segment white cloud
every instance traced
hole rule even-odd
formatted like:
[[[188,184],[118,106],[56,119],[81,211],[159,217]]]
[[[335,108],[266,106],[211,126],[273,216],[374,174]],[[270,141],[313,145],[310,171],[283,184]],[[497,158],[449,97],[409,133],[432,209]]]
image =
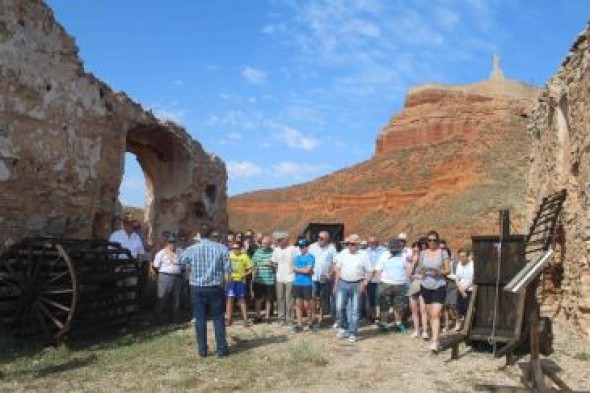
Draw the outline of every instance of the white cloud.
[[[265,82],[266,78],[266,74],[264,71],[260,70],[247,66],[243,68],[241,72],[241,76],[247,81],[252,84],[261,84]]]
[[[270,167],[269,174],[275,177],[287,177],[297,181],[308,180],[319,175],[319,173],[327,169],[329,167],[324,164],[308,164],[290,161],[282,161],[275,164]]]
[[[288,146],[295,149],[310,150],[317,148],[320,144],[320,140],[314,137],[305,135],[293,128],[286,126],[281,126],[281,130],[273,134],[274,138],[283,142]]]
[[[227,136],[227,137],[229,140],[238,141],[242,140],[242,134],[241,134],[237,132],[230,132]]]
[[[246,161],[228,161],[226,165],[229,177],[232,178],[239,178],[250,177],[258,175],[262,173],[262,168],[256,164],[252,162]]]

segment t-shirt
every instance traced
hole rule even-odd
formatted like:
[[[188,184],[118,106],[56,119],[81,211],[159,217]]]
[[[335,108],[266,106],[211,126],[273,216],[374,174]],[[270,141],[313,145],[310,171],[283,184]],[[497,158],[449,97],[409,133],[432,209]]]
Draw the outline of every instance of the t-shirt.
[[[456,272],[456,282],[457,284],[467,288],[467,291],[471,291],[472,289],[474,270],[474,266],[472,261],[470,261],[464,265],[460,263],[457,265]]]
[[[297,256],[298,252],[297,248],[291,245],[284,248],[278,246],[274,248],[273,253],[271,259],[273,263],[277,264],[276,277],[276,282],[293,282],[294,278],[294,274],[291,267],[293,260]]]
[[[381,271],[381,282],[388,284],[397,285],[408,284],[408,279],[406,270],[407,264],[404,252],[392,256],[390,251],[388,251],[380,255],[378,262],[375,266],[375,270]]]
[[[314,256],[315,260],[314,271],[312,277],[313,281],[322,282],[326,281],[326,277],[329,271],[333,264],[334,258],[337,253],[335,246],[332,244],[328,244],[322,248],[317,241],[311,245],[309,249],[309,253]]]
[[[252,261],[255,268],[253,278],[254,282],[263,284],[268,285],[275,285],[275,273],[274,269],[270,263],[273,253],[273,249],[271,248],[266,249],[260,248],[256,250],[253,256]]]
[[[424,275],[422,279],[422,286],[427,289],[433,290],[446,285],[446,281],[440,272],[443,267],[443,263],[444,259],[448,259],[448,253],[438,248],[430,258],[425,250],[420,253],[421,266],[424,270]]]
[[[246,282],[246,271],[254,266],[253,265],[251,260],[246,253],[237,254],[231,251],[229,256],[232,269],[232,280],[237,281]]]
[[[337,255],[336,267],[340,269],[340,279],[351,282],[359,281],[367,277],[368,273],[372,272],[373,268],[370,263],[368,255],[366,252],[360,250],[353,254],[347,248]]]
[[[146,254],[142,242],[138,234],[134,232],[129,236],[123,228],[112,233],[108,241],[120,243],[121,247],[129,250],[133,258],[137,258],[139,254],[140,255]],[[120,259],[127,258],[123,255],[119,255]]]
[[[180,261],[180,254],[177,249],[175,253],[164,248],[157,253],[155,257],[153,262],[153,266],[158,269],[158,272],[162,273],[180,275],[185,267]]]
[[[388,251],[385,247],[379,246],[378,246],[374,248],[374,249],[370,247],[365,250],[369,257],[370,262],[372,267],[376,270],[375,267],[381,256]],[[378,281],[376,277],[372,277],[374,278],[370,281],[374,283],[376,283],[380,282]]]
[[[293,262],[293,267],[299,269],[303,269],[309,266],[313,268],[315,263],[315,259],[313,255],[308,253],[306,254],[301,254],[297,256]],[[312,278],[311,274],[305,274],[295,273],[295,277],[294,280],[293,285],[304,286],[312,286]]]

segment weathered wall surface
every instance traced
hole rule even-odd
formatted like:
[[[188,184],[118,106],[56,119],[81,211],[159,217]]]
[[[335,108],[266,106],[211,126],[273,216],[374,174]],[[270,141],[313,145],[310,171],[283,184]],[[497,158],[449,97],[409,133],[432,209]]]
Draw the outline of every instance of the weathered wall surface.
[[[404,231],[414,237],[435,227],[455,248],[469,242],[471,234],[498,233],[498,210],[509,206],[516,221],[524,216],[525,172],[529,142],[526,126],[538,89],[496,75],[491,79],[470,85],[458,86],[431,85],[414,89],[408,94],[403,110],[394,116],[377,137],[375,154],[372,159],[305,184],[282,189],[257,192],[232,197],[229,202],[230,226],[236,229],[251,227],[263,231],[283,228],[298,233],[310,222],[344,222],[348,233],[358,232],[362,234],[376,233],[386,237]]]
[[[553,294],[548,294],[545,305],[557,311],[590,337],[590,166],[590,27],[587,27],[578,38],[557,73],[547,84],[534,110],[529,130],[533,142],[530,155],[530,168],[527,181],[527,209],[531,218],[541,198],[563,188],[567,189],[568,195],[563,216],[563,239],[557,246],[558,255],[552,262],[554,276],[550,277],[555,285],[547,285]]]
[[[24,237],[33,236],[49,236],[74,238],[107,237],[111,229],[111,218],[117,208],[118,192],[124,168],[125,151],[135,153],[145,173],[150,196],[148,209],[154,233],[166,229],[195,234],[203,224],[225,227],[227,223],[226,204],[226,172],[224,163],[218,158],[208,154],[183,128],[171,123],[163,123],[121,93],[116,93],[94,76],[85,72],[74,41],[55,20],[50,9],[39,0],[2,0],[0,4],[0,249]]]

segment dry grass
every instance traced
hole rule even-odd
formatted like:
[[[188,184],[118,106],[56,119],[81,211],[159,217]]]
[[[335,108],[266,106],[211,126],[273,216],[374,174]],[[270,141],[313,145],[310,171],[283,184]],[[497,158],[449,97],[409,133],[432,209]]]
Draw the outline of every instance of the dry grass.
[[[32,347],[18,349],[8,340],[0,341],[0,391],[11,392],[99,392],[140,391],[144,392],[277,391],[382,391],[410,392],[415,391],[473,391],[475,384],[500,384],[518,386],[520,376],[519,367],[503,367],[503,359],[493,359],[489,353],[462,350],[463,358],[450,363],[448,352],[434,357],[428,352],[426,343],[403,334],[380,334],[372,327],[362,327],[360,341],[353,345],[335,338],[333,330],[327,329],[316,333],[306,332],[296,335],[276,326],[259,325],[249,329],[238,326],[230,328],[227,335],[232,355],[221,360],[213,356],[203,359],[195,356],[193,332],[190,326],[175,328],[147,328],[130,333],[122,337],[44,349]],[[558,330],[557,352],[552,358],[563,370],[560,375],[575,389],[587,388],[590,381],[587,372],[587,355],[590,351],[588,342],[565,337]],[[210,349],[214,349],[214,342],[210,339]]]

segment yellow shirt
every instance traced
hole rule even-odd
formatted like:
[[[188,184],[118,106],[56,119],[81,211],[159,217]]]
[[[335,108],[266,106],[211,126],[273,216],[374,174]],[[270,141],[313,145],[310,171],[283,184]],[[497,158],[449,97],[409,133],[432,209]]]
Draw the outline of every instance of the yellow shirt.
[[[232,280],[237,281],[246,282],[246,273],[252,272],[253,264],[247,253],[242,253],[238,255],[232,251],[229,256],[231,264],[232,270]]]

